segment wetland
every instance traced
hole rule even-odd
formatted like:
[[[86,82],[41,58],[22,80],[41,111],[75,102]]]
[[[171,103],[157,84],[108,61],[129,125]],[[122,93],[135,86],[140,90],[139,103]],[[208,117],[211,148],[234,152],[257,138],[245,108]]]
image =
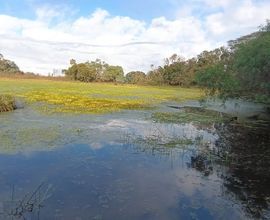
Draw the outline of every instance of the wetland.
[[[161,87],[91,83],[64,82],[40,80],[30,80],[0,79],[0,93],[6,96],[14,95],[17,107],[14,111],[0,113],[0,220],[19,219],[140,219],[144,220],[157,219],[270,219],[270,167],[269,106],[238,100],[229,100],[225,102],[209,100],[203,103],[199,101],[204,95],[199,89],[193,88],[188,89],[169,87]]]

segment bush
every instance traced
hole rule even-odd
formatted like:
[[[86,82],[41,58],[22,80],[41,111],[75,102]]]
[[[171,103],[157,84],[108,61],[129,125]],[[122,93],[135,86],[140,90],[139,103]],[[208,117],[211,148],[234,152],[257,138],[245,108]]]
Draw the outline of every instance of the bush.
[[[14,97],[7,95],[0,95],[0,112],[5,112],[14,110],[16,106],[15,105],[15,101]]]
[[[19,73],[20,71],[18,66],[12,61],[5,59],[4,58],[2,54],[0,54],[0,73],[2,72],[14,74],[12,73]]]

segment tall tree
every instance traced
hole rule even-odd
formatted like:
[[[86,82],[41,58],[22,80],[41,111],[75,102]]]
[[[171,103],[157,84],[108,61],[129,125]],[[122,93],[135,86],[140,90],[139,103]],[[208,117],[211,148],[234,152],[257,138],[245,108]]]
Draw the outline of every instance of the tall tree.
[[[108,82],[115,82],[119,81],[117,82],[123,81],[124,77],[124,72],[122,67],[120,66],[107,66],[107,67],[104,72],[103,79],[103,81]]]
[[[144,72],[138,71],[134,71],[127,73],[125,77],[127,83],[136,84],[145,84],[146,82],[146,74]]]
[[[230,50],[225,50],[223,49],[219,51],[215,50],[210,53],[205,53],[198,59],[199,67],[196,78],[199,85],[203,86],[209,93],[213,94],[217,93],[223,97],[242,97],[253,98],[268,102],[270,101],[270,24],[267,20],[267,24],[261,28],[258,32],[242,37],[234,41],[229,42]]]
[[[0,73],[10,74],[11,72],[11,74],[18,73],[22,73],[19,68],[15,63],[15,62],[5,59],[3,55],[1,53],[0,56]]]

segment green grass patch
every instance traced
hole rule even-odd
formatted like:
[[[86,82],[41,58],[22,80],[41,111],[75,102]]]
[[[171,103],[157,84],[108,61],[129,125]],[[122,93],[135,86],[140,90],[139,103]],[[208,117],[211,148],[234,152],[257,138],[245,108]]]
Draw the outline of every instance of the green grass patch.
[[[69,81],[55,81],[39,79],[24,79],[0,78],[0,93],[8,94],[25,99],[27,103],[34,104],[44,111],[47,112],[60,112],[83,113],[100,113],[117,111],[125,109],[137,109],[148,108],[156,104],[167,101],[184,101],[192,99],[199,99],[203,96],[203,92],[199,89],[193,88],[166,87],[144,86],[120,84],[119,85],[104,83],[85,83]]]
[[[13,97],[10,95],[0,95],[0,112],[4,112],[11,111],[15,109],[15,101],[14,97]]]
[[[159,112],[153,113],[152,118],[155,122],[164,123],[179,123],[177,124],[186,123],[191,123],[191,122],[196,124],[207,125],[215,123],[221,123],[229,120],[230,118],[228,115],[215,111],[194,107],[184,107],[178,112]]]

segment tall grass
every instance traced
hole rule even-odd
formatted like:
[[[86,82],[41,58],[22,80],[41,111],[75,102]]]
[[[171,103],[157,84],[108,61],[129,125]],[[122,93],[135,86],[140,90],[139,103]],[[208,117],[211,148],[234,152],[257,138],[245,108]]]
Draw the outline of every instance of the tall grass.
[[[0,112],[4,112],[11,111],[15,109],[15,101],[14,97],[13,97],[9,95],[0,95]]]

